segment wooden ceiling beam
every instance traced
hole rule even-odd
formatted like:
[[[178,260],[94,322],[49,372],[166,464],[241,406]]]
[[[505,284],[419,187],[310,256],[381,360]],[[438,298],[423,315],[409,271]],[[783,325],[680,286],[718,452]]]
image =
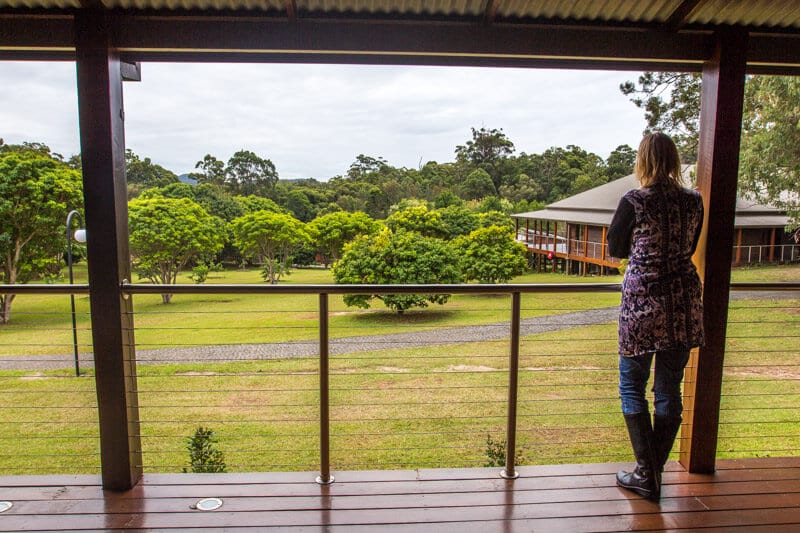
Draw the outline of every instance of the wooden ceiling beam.
[[[484,10],[484,24],[488,26],[493,24],[496,18],[498,6],[500,0],[486,0],[486,4]]]
[[[711,54],[711,32],[688,30],[673,32],[645,28],[587,27],[559,25],[494,23],[490,27],[474,23],[413,21],[303,19],[303,24],[286,24],[286,18],[214,15],[193,16],[116,13],[114,17],[113,38],[123,60],[133,63],[143,61],[206,61],[479,66],[551,68],[698,71]],[[53,15],[0,13],[0,59],[73,60],[75,38],[73,16],[68,13]],[[748,50],[748,73],[796,74],[800,71],[800,33],[751,32]]]
[[[284,0],[285,8],[289,21],[293,23],[297,22],[298,17],[297,12],[296,0]]]
[[[667,20],[666,25],[670,30],[677,31],[683,27],[691,16],[706,0],[683,0],[675,9]]]

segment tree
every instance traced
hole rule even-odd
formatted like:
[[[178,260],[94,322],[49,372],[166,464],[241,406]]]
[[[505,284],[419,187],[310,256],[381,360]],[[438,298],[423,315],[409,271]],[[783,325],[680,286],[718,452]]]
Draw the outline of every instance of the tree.
[[[458,145],[455,150],[458,163],[468,166],[468,173],[478,169],[484,170],[492,180],[493,189],[497,190],[503,183],[505,174],[512,169],[504,167],[509,157],[514,151],[514,144],[506,136],[502,130],[482,128],[478,130],[471,128],[473,138],[464,145]]]
[[[444,234],[440,212],[430,210],[424,205],[412,205],[393,213],[386,219],[386,224],[388,228],[395,232],[402,231],[413,231],[425,236],[441,238]]]
[[[191,173],[190,177],[196,179],[198,183],[203,184],[205,183],[219,186],[223,186],[225,182],[225,164],[210,154],[206,154],[202,160],[196,163],[195,168],[202,171],[198,173]]]
[[[495,195],[497,191],[491,177],[487,171],[479,167],[468,174],[461,186],[462,193],[466,199],[481,199],[487,196]]]
[[[238,218],[231,222],[231,227],[234,239],[234,244],[241,250],[243,254],[265,264],[264,278],[272,284],[276,284],[282,275],[288,272],[289,263],[293,251],[300,249],[304,244],[310,240],[304,224],[290,215],[268,211],[257,211]]]
[[[746,79],[740,157],[739,194],[757,201],[786,209],[792,224],[800,223],[798,203],[798,162],[800,151],[797,126],[800,97],[796,77],[753,76]],[[639,80],[640,87],[629,81],[619,87],[626,94],[634,94],[634,104],[647,109],[648,130],[660,129],[673,136],[679,144],[685,162],[696,162],[701,89],[701,77],[696,74],[657,74],[645,72]]]
[[[466,280],[476,280],[481,283],[505,283],[515,276],[523,273],[527,267],[526,254],[526,247],[514,239],[513,231],[509,232],[508,227],[494,226],[476,229],[468,235],[459,237],[453,244],[461,262],[461,268]]]
[[[743,133],[740,163],[739,192],[762,203],[767,203],[786,210],[791,222],[789,232],[800,224],[800,81],[797,77],[755,76],[748,81],[746,94],[745,115],[743,122]]]
[[[235,196],[234,199],[244,213],[242,214],[248,214],[260,211],[271,211],[271,212],[288,214],[288,210],[281,207],[273,200],[253,195],[247,196]]]
[[[166,186],[149,189],[143,192],[139,197],[141,199],[158,197],[171,198],[187,198],[197,203],[207,211],[210,215],[215,216],[225,221],[229,221],[244,214],[243,208],[236,200],[218,186],[207,183],[201,183],[195,186],[184,183],[173,183]]]
[[[241,195],[264,194],[273,188],[278,181],[278,174],[274,165],[271,160],[261,158],[251,151],[242,150],[235,152],[228,162],[225,171],[226,183],[231,190]]]
[[[378,234],[359,237],[345,246],[342,258],[333,267],[334,281],[341,284],[447,284],[460,282],[462,278],[455,250],[442,240],[407,231],[394,232],[387,228]],[[350,306],[369,308],[371,298],[381,299],[387,307],[400,313],[413,307],[426,307],[431,303],[445,304],[450,296],[446,294],[415,294],[377,295],[345,295],[344,302]]]
[[[130,245],[134,268],[140,277],[148,279],[153,283],[176,284],[178,273],[194,261],[211,258],[223,248],[222,220],[208,214],[200,205],[186,198],[178,199],[156,197],[148,199],[137,199],[129,203],[129,219]],[[162,303],[170,303],[173,294],[162,294]]]
[[[487,228],[491,226],[498,226],[506,228],[509,231],[513,231],[514,227],[515,227],[514,222],[508,215],[500,211],[487,211],[478,215],[479,226],[482,228]]]
[[[307,195],[302,190],[294,189],[288,192],[285,205],[292,213],[294,217],[304,222],[308,222],[314,218],[314,209]]]
[[[503,158],[513,153],[515,148],[513,142],[508,139],[502,129],[487,129],[483,127],[478,130],[471,128],[472,138],[464,145],[458,145],[455,150],[457,158],[463,160],[467,160],[477,167],[485,165],[491,165]]]
[[[125,154],[126,168],[125,168],[127,183],[134,186],[139,190],[146,188],[157,187],[162,187],[172,183],[179,182],[179,178],[175,173],[164,168],[157,164],[153,163],[149,157],[142,159],[131,150],[127,149]]]
[[[634,105],[645,110],[646,127],[645,132],[662,131],[673,138],[685,163],[696,163],[699,134],[700,99],[702,83],[702,75],[671,72],[645,72],[638,78],[638,84],[628,80],[620,85],[621,92],[630,97]]]
[[[323,263],[326,267],[339,259],[346,243],[361,235],[370,235],[376,233],[381,225],[363,212],[351,213],[340,211],[317,217],[308,224],[308,230]]]
[[[460,205],[450,205],[435,211],[440,214],[441,224],[444,231],[444,237],[448,239],[454,238],[460,235],[466,235],[479,227],[479,216],[469,209]]]
[[[606,161],[606,173],[609,181],[627,176],[633,173],[636,159],[636,151],[626,144],[619,146],[612,151]]]
[[[82,184],[80,174],[46,152],[29,148],[25,146],[1,145],[0,150],[0,256],[2,263],[0,278],[4,284],[23,284],[46,274],[59,271],[61,266],[60,259],[66,247],[65,223],[69,210],[82,207]],[[14,294],[0,294],[0,323],[7,323],[10,319]]]

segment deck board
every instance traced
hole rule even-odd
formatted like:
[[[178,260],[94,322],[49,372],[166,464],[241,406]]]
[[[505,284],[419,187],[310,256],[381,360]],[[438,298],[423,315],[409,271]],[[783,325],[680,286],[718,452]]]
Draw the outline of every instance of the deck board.
[[[337,481],[328,487],[315,484],[313,473],[195,474],[147,474],[136,488],[122,493],[103,492],[98,476],[25,476],[0,479],[0,500],[12,501],[15,507],[0,516],[0,531],[257,531],[322,531],[341,532],[386,531],[393,533],[412,531],[458,532],[515,531],[581,532],[586,531],[777,531],[800,532],[800,458],[721,461],[714,475],[687,474],[675,463],[670,463],[664,475],[663,498],[657,505],[616,488],[614,474],[621,464],[535,466],[519,467],[521,478],[511,481],[499,478],[497,469],[459,469],[352,472],[335,473]],[[203,512],[192,509],[193,504],[202,497],[223,497],[224,505],[217,511]]]

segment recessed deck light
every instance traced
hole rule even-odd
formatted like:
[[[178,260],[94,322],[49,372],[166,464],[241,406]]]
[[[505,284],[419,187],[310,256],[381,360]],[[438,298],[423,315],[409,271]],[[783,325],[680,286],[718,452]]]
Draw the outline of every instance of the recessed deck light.
[[[218,498],[205,498],[200,500],[192,506],[194,509],[202,511],[212,511],[217,509],[221,507],[223,503],[222,499]]]

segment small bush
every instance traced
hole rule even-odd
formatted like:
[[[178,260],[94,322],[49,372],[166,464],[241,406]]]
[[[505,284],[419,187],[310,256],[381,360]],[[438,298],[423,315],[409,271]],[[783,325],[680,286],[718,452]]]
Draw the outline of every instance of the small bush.
[[[205,473],[222,473],[226,471],[226,466],[224,460],[224,454],[213,446],[218,442],[214,437],[214,431],[200,426],[195,432],[194,436],[187,438],[187,446],[190,456],[190,469],[184,468],[182,472]]]
[[[502,439],[494,440],[491,435],[487,435],[485,455],[486,455],[489,461],[483,465],[486,467],[504,467],[506,462],[506,451],[507,443],[506,439]],[[515,465],[520,465],[526,461],[521,449],[517,449],[515,456]]]

